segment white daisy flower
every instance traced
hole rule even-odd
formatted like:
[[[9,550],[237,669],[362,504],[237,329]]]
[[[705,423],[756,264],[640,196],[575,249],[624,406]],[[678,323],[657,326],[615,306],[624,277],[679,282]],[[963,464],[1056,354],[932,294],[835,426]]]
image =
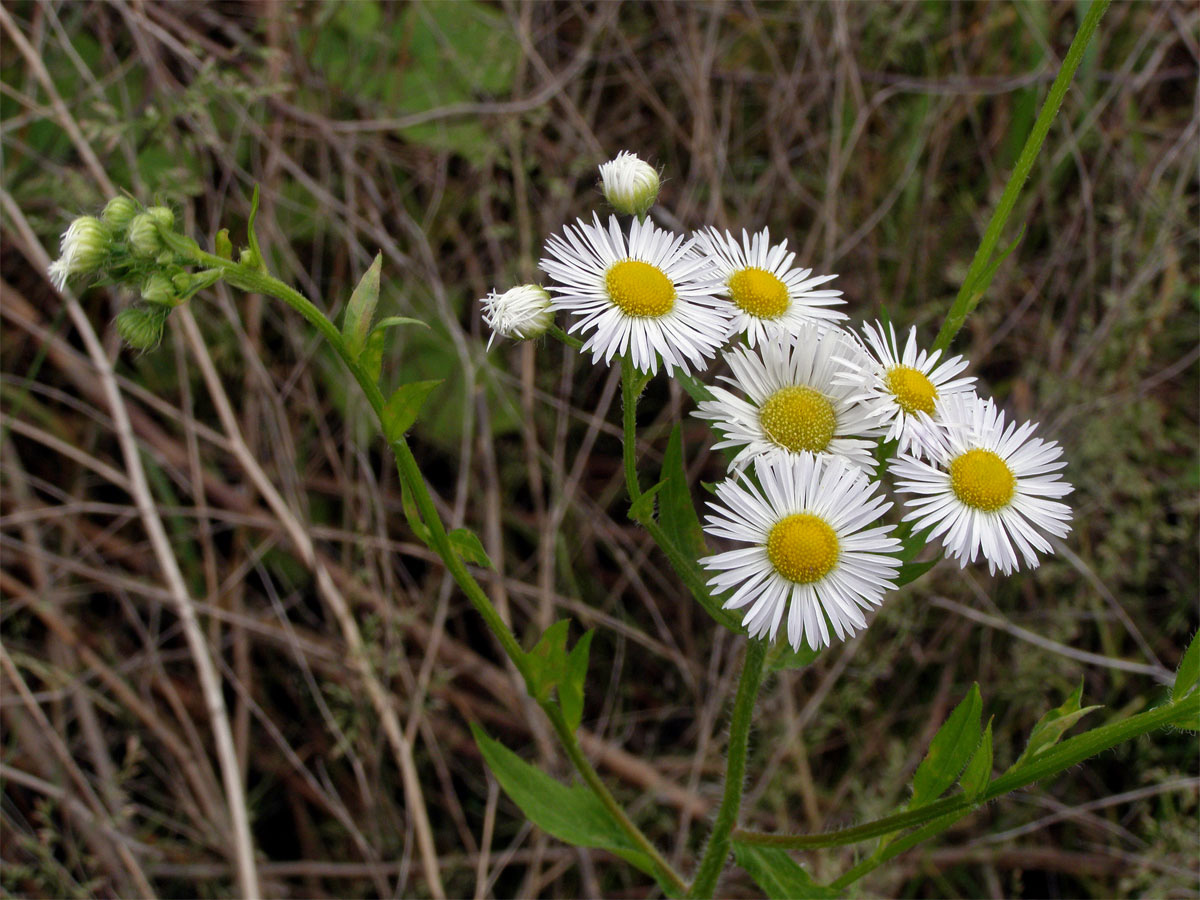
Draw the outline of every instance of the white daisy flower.
[[[836,275],[812,277],[812,269],[793,268],[795,253],[787,253],[787,241],[771,246],[767,228],[752,237],[743,229],[741,244],[728,230],[724,234],[709,226],[695,234],[696,249],[710,261],[731,303],[731,320],[727,338],[744,332],[751,348],[758,342],[780,333],[795,333],[805,323],[823,325],[848,318],[846,314],[828,307],[843,303],[840,290],[816,290],[817,286],[832,280]]]
[[[636,369],[656,374],[660,355],[665,368],[703,369],[723,341],[727,323],[722,301],[712,295],[719,285],[712,281],[706,262],[691,253],[691,241],[656,227],[652,222],[632,220],[627,237],[615,216],[610,216],[607,230],[594,214],[592,224],[579,220],[576,226],[565,226],[563,235],[550,236],[540,268],[561,284],[551,287],[553,309],[566,310],[579,317],[568,330],[593,333],[582,348],[608,364],[616,354],[629,355]]]
[[[510,289],[503,293],[493,291],[480,301],[483,307],[483,320],[493,331],[487,345],[489,350],[497,335],[516,340],[525,340],[539,337],[547,331],[554,319],[549,293],[541,285],[528,284]]]
[[[754,470],[760,488],[744,475],[721,482],[716,488],[717,502],[710,503],[705,529],[709,534],[752,545],[701,559],[701,565],[718,573],[707,583],[719,590],[737,588],[723,603],[728,610],[750,606],[742,622],[752,637],[775,637],[787,609],[787,639],[796,651],[805,637],[814,650],[831,643],[829,624],[840,641],[867,627],[862,611],[881,604],[884,592],[895,588],[900,541],[889,535],[894,525],[872,526],[891,506],[861,469],[841,458],[827,459],[806,455],[758,462]]]
[[[730,464],[737,469],[762,456],[794,456],[807,453],[847,457],[862,468],[874,470],[875,437],[881,434],[874,409],[853,401],[854,388],[839,383],[835,377],[845,366],[839,361],[863,353],[845,333],[833,327],[821,334],[815,326],[803,325],[794,336],[779,336],[765,341],[756,349],[740,346],[724,354],[733,375],[720,377],[746,394],[745,400],[721,386],[709,386],[714,399],[701,402],[694,416],[711,421],[725,436],[713,448],[742,447]]]
[[[1065,504],[1054,501],[1074,490],[1057,471],[1066,466],[1059,444],[1032,437],[1037,424],[1009,422],[991,399],[959,395],[937,400],[937,414],[947,425],[947,429],[928,433],[931,463],[903,454],[891,465],[899,492],[919,495],[906,502],[915,533],[931,527],[930,539],[941,537],[944,548],[964,566],[981,552],[993,574],[998,567],[1006,574],[1019,568],[1018,552],[1030,569],[1039,566],[1038,554],[1053,551],[1043,532],[1062,538],[1068,534],[1071,511]]]
[[[78,274],[88,274],[99,269],[109,253],[112,237],[110,229],[95,216],[84,216],[74,219],[61,239],[59,258],[50,265],[48,272],[52,282],[59,291],[64,290],[70,276]]]
[[[659,175],[654,168],[629,151],[620,151],[615,158],[599,166],[602,190],[607,201],[618,213],[643,217],[656,200],[660,185]]]
[[[929,353],[917,347],[915,326],[911,329],[902,354],[893,327],[876,322],[874,326],[868,323],[862,325],[867,354],[856,354],[843,360],[848,370],[838,376],[839,382],[858,387],[854,399],[875,408],[880,416],[879,424],[887,429],[886,439],[898,441],[897,451],[924,455],[926,451],[923,435],[931,428],[938,428],[942,424],[935,418],[935,401],[956,395],[973,393],[974,377],[956,378],[969,364],[960,355],[944,360],[939,349]]]

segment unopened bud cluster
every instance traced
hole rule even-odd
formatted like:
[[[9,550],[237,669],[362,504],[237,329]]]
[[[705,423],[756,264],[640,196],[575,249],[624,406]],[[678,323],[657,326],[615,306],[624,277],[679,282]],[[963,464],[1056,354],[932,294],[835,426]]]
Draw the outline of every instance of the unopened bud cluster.
[[[59,258],[49,266],[49,275],[56,288],[64,291],[70,279],[81,277],[126,286],[135,292],[140,302],[119,313],[115,325],[123,340],[137,349],[150,349],[160,341],[165,323],[172,309],[184,302],[199,289],[215,282],[221,274],[214,270],[191,272],[196,260],[178,252],[174,213],[166,206],[144,207],[130,197],[122,195],[110,199],[98,217],[87,215],[75,218],[62,236]]]

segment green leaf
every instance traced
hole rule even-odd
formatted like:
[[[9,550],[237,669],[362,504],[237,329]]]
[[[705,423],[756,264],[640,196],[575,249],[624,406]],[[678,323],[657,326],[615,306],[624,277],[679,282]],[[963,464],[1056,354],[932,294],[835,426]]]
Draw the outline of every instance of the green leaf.
[[[351,358],[357,360],[366,345],[379,296],[382,255],[378,252],[376,257],[363,275],[353,292],[345,310],[342,328],[342,334]]]
[[[1180,661],[1177,670],[1171,695],[1173,701],[1177,701],[1186,695],[1195,685],[1200,678],[1200,631],[1193,638]]]
[[[446,534],[455,551],[466,561],[485,568],[495,568],[477,535],[468,529],[464,528],[456,528]]]
[[[429,329],[429,324],[423,320],[411,317],[399,316],[388,316],[379,320],[372,331],[380,331],[392,327],[408,325],[414,325]]]
[[[913,809],[934,801],[954,783],[980,743],[982,701],[977,683],[973,685],[966,697],[961,701],[935,735],[924,759],[918,767],[913,780],[913,795],[908,808]]]
[[[1046,751],[1060,740],[1064,733],[1068,730],[1082,717],[1101,706],[1081,707],[1083,684],[1082,678],[1080,684],[1061,706],[1046,712],[1032,729],[1028,743],[1021,755],[1009,770],[1015,769]]]
[[[537,769],[499,743],[491,739],[476,725],[472,723],[472,732],[485,761],[505,792],[532,823],[559,840],[574,846],[604,849],[616,854],[644,872],[657,876],[648,857],[635,848],[593,792],[584,786],[567,786]]]
[[[748,872],[756,883],[771,900],[808,900],[812,898],[837,898],[842,896],[841,891],[815,883],[805,870],[791,858],[787,851],[779,848],[763,847],[734,842],[734,854],[736,863]]]
[[[429,529],[422,521],[417,507],[407,484],[401,476],[401,493],[402,507],[410,528],[419,539],[427,545],[431,545],[431,535]]]
[[[368,336],[358,359],[360,365],[368,375],[371,381],[377,383],[381,375],[383,351],[386,334],[383,330],[375,329]]]
[[[965,770],[961,779],[960,784],[967,799],[974,801],[980,797],[991,780],[993,756],[992,719],[990,717],[981,740]]]
[[[821,650],[812,648],[806,643],[798,651],[793,649],[788,643],[781,641],[773,648],[768,657],[768,667],[770,671],[778,671],[788,669],[802,669],[811,664],[820,654]]]
[[[713,396],[707,385],[694,376],[676,368],[674,371],[673,376],[695,402],[700,402],[713,399]]]
[[[902,564],[899,568],[897,576],[896,585],[898,587],[911,583],[933,568],[941,560],[940,556],[931,560],[919,562],[907,562]]]
[[[677,423],[671,433],[663,460],[661,477],[663,486],[659,500],[659,519],[664,531],[675,546],[697,559],[707,554],[702,528],[693,503],[683,458],[681,426]]]
[[[567,657],[564,677],[558,688],[559,701],[568,726],[572,732],[578,729],[582,718],[584,691],[591,643],[595,630],[588,630],[580,639]]]
[[[632,520],[644,524],[654,518],[654,499],[656,494],[666,485],[661,481],[643,493],[630,505],[629,515]]]
[[[443,382],[440,379],[414,382],[398,387],[385,404],[383,415],[383,423],[386,437],[390,443],[401,439],[415,421],[423,404],[431,391]]]
[[[214,253],[219,257],[226,260],[232,260],[233,248],[229,235],[229,231],[226,227],[217,232],[214,243]]]
[[[551,691],[566,677],[567,667],[566,643],[568,634],[569,620],[563,619],[555,622],[544,632],[537,643],[527,655],[529,674],[529,687],[531,695],[540,702],[548,701]]]
[[[250,263],[253,268],[263,272],[267,271],[265,263],[256,233],[255,226],[260,200],[260,192],[259,187],[256,183],[253,190],[251,201],[251,207],[247,224],[247,235],[251,257]]]

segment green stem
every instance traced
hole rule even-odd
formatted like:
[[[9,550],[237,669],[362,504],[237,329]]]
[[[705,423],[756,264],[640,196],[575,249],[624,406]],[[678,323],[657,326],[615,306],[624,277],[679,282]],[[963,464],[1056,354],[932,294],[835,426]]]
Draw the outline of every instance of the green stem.
[[[452,546],[418,465],[404,437],[391,443],[400,478],[411,492],[422,520],[429,530],[429,543],[442,559],[451,575],[499,641],[504,651],[529,685],[529,674],[524,651],[480,585],[473,577]],[[287,284],[267,274],[226,260],[201,250],[191,250],[193,256],[203,264],[221,269],[227,281],[244,290],[273,297],[287,303],[320,331],[351,372],[370,404],[382,428],[385,400],[378,386],[350,353],[339,330],[314,304]],[[549,718],[567,754],[581,776],[634,844],[653,861],[661,876],[681,893],[687,885],[619,805],[583,753],[574,734],[557,707],[547,702],[540,705]]]
[[[991,279],[987,272],[1002,231],[1013,209],[1073,78],[1100,20],[1111,0],[1093,0],[1068,50],[1066,57],[1022,150],[1015,167],[1006,185],[998,205],[991,218],[962,285],[933,345],[933,350],[944,350],[960,329],[969,314],[979,302]]]
[[[731,717],[729,744],[723,796],[708,843],[687,897],[713,897],[718,879],[725,867],[730,849],[731,834],[738,818],[744,782],[749,733],[756,697],[762,681],[768,644],[763,640],[750,639],[747,644],[744,663]]]
[[[893,833],[906,828],[923,825],[947,815],[965,815],[980,805],[1000,796],[1061,772],[1125,741],[1168,725],[1193,723],[1200,712],[1200,692],[1196,692],[1183,699],[1089,731],[1069,739],[1039,755],[1029,762],[991,781],[979,797],[971,801],[962,796],[949,797],[918,808],[857,826],[821,834],[803,835],[782,835],[740,830],[734,832],[733,839],[741,843],[790,849],[812,849],[851,844]]]
[[[631,502],[637,500],[641,495],[636,466],[636,410],[640,392],[636,383],[638,378],[630,357],[622,357],[623,438],[623,454],[625,478]]]
[[[547,330],[547,334],[555,338],[561,342],[577,350],[581,350],[584,346],[584,342],[577,338],[571,335],[555,324],[551,324]]]

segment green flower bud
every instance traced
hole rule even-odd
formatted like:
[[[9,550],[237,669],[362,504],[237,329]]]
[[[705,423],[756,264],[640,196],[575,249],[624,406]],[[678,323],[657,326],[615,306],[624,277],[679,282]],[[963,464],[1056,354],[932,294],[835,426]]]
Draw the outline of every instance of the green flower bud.
[[[171,278],[160,272],[154,272],[144,282],[141,292],[141,298],[150,303],[162,306],[171,307],[178,304],[178,292]]]
[[[146,213],[151,217],[153,221],[167,229],[173,229],[175,221],[174,214],[169,208],[162,206],[155,206],[147,209]]]
[[[660,180],[656,170],[633,154],[623,150],[612,160],[601,165],[599,169],[604,196],[615,211],[621,214],[643,217],[654,203],[659,192]]]
[[[123,231],[138,212],[139,208],[138,204],[129,197],[123,195],[112,198],[105,206],[101,216],[104,221],[117,231]]]
[[[161,339],[166,318],[170,309],[160,307],[151,309],[132,307],[120,312],[115,320],[118,333],[124,342],[139,350],[150,350],[157,346]]]
[[[173,275],[171,280],[177,292],[181,295],[185,293],[192,287],[193,279],[189,273],[184,272],[180,272]]]
[[[163,249],[163,244],[158,231],[158,225],[149,211],[137,215],[130,221],[127,238],[130,248],[135,256],[150,258],[157,256]]]
[[[65,289],[68,278],[73,275],[94,273],[102,268],[110,252],[112,241],[112,233],[108,226],[94,216],[83,216],[74,220],[62,237],[60,248],[60,258],[50,265],[49,272],[52,281],[59,290]]]

